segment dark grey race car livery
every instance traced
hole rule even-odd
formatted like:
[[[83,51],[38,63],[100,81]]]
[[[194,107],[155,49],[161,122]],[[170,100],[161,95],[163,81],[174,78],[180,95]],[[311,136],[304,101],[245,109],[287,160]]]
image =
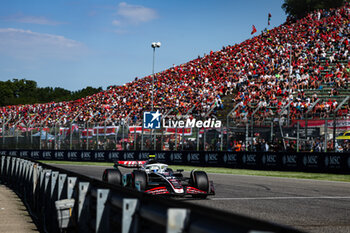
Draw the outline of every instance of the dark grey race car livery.
[[[119,186],[132,188],[147,193],[155,195],[186,196],[191,196],[197,198],[205,198],[209,195],[215,195],[215,189],[212,181],[209,181],[207,174],[203,171],[192,170],[189,177],[184,177],[182,173],[184,170],[178,170],[175,172],[166,164],[160,163],[153,159],[146,161],[119,161],[115,163],[114,168],[105,170],[102,177],[103,181]],[[119,166],[129,168],[134,168],[133,172],[124,174],[120,171]]]

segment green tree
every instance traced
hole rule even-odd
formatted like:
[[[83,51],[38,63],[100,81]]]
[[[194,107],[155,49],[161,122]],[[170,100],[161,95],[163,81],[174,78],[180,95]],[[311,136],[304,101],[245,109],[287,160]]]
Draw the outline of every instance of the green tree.
[[[78,99],[83,98],[87,96],[89,96],[102,91],[102,87],[96,88],[94,88],[90,86],[87,87],[81,90],[77,91],[72,94],[73,99]]]
[[[26,104],[45,103],[55,101],[53,102],[67,101],[79,99],[102,91],[102,87],[97,88],[89,87],[74,92],[58,87],[47,87],[41,88],[37,87],[37,83],[35,81],[23,79],[13,79],[12,81],[10,80],[4,82],[0,80],[0,106]]]
[[[288,16],[293,17],[291,18],[299,19],[303,17],[308,13],[318,9],[326,9],[335,8],[341,6],[345,3],[345,0],[284,0],[284,3],[282,4],[282,8]]]

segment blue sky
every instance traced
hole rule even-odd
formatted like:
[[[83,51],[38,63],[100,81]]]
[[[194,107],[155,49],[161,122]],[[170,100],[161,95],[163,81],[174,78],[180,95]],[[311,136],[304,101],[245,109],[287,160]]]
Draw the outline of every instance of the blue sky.
[[[128,0],[124,1],[108,0],[62,0],[58,1],[36,0],[0,0],[0,82],[16,78],[36,81],[39,87],[62,87],[73,91],[89,86],[105,88],[110,85],[122,85],[133,80],[137,77],[141,78],[152,73],[152,63],[153,51],[150,43],[160,41],[162,46],[156,49],[155,71],[159,72],[175,65],[179,65],[211,51],[218,51],[224,46],[239,43],[251,37],[251,30],[253,23],[259,32],[267,26],[267,16],[270,11],[272,15],[270,28],[275,27],[285,22],[286,16],[281,7],[283,0],[249,0],[245,1],[227,0],[208,0],[204,1],[196,0],[187,1],[183,0]]]

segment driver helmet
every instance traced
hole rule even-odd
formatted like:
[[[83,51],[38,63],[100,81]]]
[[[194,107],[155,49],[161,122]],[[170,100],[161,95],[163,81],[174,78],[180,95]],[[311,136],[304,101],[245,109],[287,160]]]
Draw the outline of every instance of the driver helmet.
[[[147,164],[151,164],[158,163],[158,161],[154,158],[157,156],[153,155],[149,155],[149,160],[148,158]]]

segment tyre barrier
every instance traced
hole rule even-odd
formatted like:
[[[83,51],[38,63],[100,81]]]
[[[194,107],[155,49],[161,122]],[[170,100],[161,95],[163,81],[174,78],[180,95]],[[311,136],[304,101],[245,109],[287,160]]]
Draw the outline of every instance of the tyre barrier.
[[[164,232],[171,233],[186,232],[195,233],[218,232],[222,233],[231,232],[251,233],[274,232],[301,232],[291,228],[258,220],[211,208],[183,202],[143,193],[126,188],[122,188],[75,173],[38,162],[38,161],[11,156],[1,156],[0,163],[0,181],[11,188],[20,196],[37,225],[42,232],[120,232],[124,233],[149,232]]]

